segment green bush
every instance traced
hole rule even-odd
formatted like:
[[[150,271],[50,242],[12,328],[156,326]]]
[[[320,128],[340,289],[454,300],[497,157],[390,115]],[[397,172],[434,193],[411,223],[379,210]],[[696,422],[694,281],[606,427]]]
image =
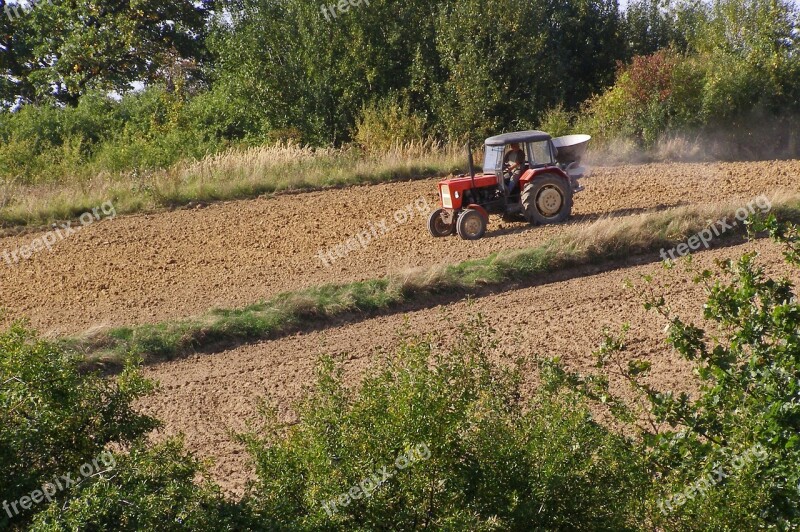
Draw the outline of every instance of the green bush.
[[[180,531],[188,530],[207,531],[243,530],[247,523],[238,512],[236,505],[225,500],[216,486],[208,481],[196,482],[196,478],[203,472],[202,465],[184,450],[181,441],[172,441],[150,448],[138,444],[127,454],[117,456],[113,473],[94,477],[83,483],[62,503],[52,505],[35,517],[30,531],[97,530],[139,531],[143,530]]]
[[[152,385],[141,377],[133,366],[128,366],[122,374],[112,380],[85,373],[80,370],[81,357],[67,354],[53,344],[40,340],[18,323],[0,335],[0,466],[0,500],[15,501],[62,474],[73,473],[100,453],[110,443],[127,444],[141,437],[157,425],[155,420],[133,411],[132,402],[150,391]],[[1,511],[0,526],[9,524],[8,511]],[[11,521],[24,520],[26,516],[22,515]]]
[[[584,103],[578,121],[579,128],[594,135],[600,144],[620,139],[633,139],[646,147],[651,147],[663,136],[673,133],[695,132],[701,135],[736,129],[800,112],[800,100],[797,96],[800,83],[800,57],[794,51],[797,38],[796,12],[788,2],[750,2],[743,0],[722,0],[711,5],[668,6],[667,14],[660,10],[650,15],[661,21],[663,16],[673,17],[672,24],[683,33],[683,39],[672,38],[674,48],[663,48],[648,55],[634,56],[628,64],[618,70],[614,86]],[[768,157],[773,155],[771,151],[758,149]],[[636,9],[653,9],[645,3]],[[742,133],[740,141],[747,138],[747,133]]]
[[[640,140],[647,146],[652,146],[661,134],[670,127],[672,113],[673,73],[680,60],[678,56],[669,50],[662,50],[649,56],[635,56],[631,63],[619,71],[615,86],[605,93],[592,99],[585,106],[584,115],[579,123],[602,142],[622,138],[634,138]]]
[[[463,342],[444,354],[434,350],[429,340],[407,341],[378,371],[366,377],[352,398],[331,359],[321,365],[316,389],[299,408],[299,423],[286,428],[268,414],[264,429],[243,438],[256,461],[258,480],[247,502],[263,527],[272,530],[375,530],[391,525],[394,529],[423,529],[517,530],[548,529],[625,530],[635,528],[642,478],[635,455],[626,441],[595,423],[586,408],[576,403],[574,394],[539,393],[529,402],[521,401],[519,371],[490,362],[486,355],[494,345],[485,339],[492,334],[478,321],[463,329]],[[403,457],[409,452],[417,459],[404,467]],[[374,488],[367,480],[378,472]]]
[[[738,115],[751,110],[756,106],[763,96],[774,92],[776,88],[766,86],[764,73],[757,66],[745,61],[740,56],[716,54],[708,57],[712,66],[706,71],[705,82],[703,89],[700,118],[703,123],[715,124],[726,123]]]
[[[102,173],[122,174],[132,171],[140,172],[168,167],[183,159],[195,159],[220,150],[229,145],[227,133],[235,135],[235,131],[208,123],[211,114],[217,122],[225,119],[219,109],[207,109],[208,105],[220,102],[202,93],[189,102],[183,96],[167,92],[163,87],[154,86],[140,92],[129,94],[117,102],[104,94],[91,92],[84,95],[75,107],[59,107],[54,104],[24,106],[17,112],[0,114],[0,180],[25,184],[48,183],[88,179]]]
[[[377,154],[384,153],[394,147],[410,143],[421,143],[425,135],[425,119],[412,113],[408,104],[403,104],[395,97],[391,97],[384,100],[363,107],[361,115],[356,124],[354,138],[356,142],[368,152]]]
[[[562,384],[580,388],[592,398],[602,398],[623,425],[639,433],[643,450],[647,455],[654,486],[649,512],[655,529],[694,529],[698,522],[715,530],[770,529],[796,529],[800,524],[800,311],[790,279],[771,279],[756,262],[756,254],[750,252],[737,261],[720,262],[718,276],[710,270],[695,271],[694,281],[703,285],[708,295],[703,317],[715,326],[711,334],[673,314],[662,296],[648,295],[647,307],[661,313],[669,322],[668,343],[693,365],[700,384],[697,397],[657,389],[645,381],[651,365],[643,361],[626,361],[622,354],[626,347],[623,339],[608,337],[598,356],[598,365],[606,374],[615,373],[631,383],[647,408],[635,408],[610,392],[606,375],[562,379]],[[787,262],[800,267],[800,240],[796,226],[780,223],[774,217],[753,227],[767,230],[784,245]]]
[[[575,114],[564,109],[563,105],[559,105],[546,111],[538,128],[539,129],[548,133],[555,137],[566,135],[573,133],[573,129],[572,125],[575,120]]]

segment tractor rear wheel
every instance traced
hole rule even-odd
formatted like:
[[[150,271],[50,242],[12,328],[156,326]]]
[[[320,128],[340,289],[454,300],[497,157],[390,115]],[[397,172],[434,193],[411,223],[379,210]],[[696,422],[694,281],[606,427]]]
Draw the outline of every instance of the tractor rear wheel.
[[[545,174],[535,178],[525,187],[521,195],[521,201],[525,215],[529,222],[533,224],[550,224],[563,222],[570,217],[573,204],[573,196],[570,184],[560,177],[552,174]]]
[[[427,224],[428,230],[433,237],[445,237],[454,234],[456,229],[454,221],[454,217],[451,213],[451,220],[448,224],[443,217],[444,211],[443,209],[438,209],[430,215]]]
[[[465,209],[458,218],[456,225],[458,235],[465,240],[477,240],[483,237],[487,228],[487,222],[484,217],[479,211],[472,209]]]

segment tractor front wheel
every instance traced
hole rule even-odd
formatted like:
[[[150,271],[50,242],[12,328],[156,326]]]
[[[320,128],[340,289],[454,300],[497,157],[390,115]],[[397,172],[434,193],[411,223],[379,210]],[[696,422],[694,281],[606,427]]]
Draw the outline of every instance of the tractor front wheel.
[[[527,220],[533,224],[550,224],[563,222],[570,217],[573,204],[573,198],[571,186],[561,177],[551,174],[546,174],[536,178],[530,183],[526,185],[521,195],[521,201]]]
[[[442,209],[438,209],[430,215],[427,224],[428,230],[433,237],[445,237],[454,234],[455,230],[454,216],[450,213],[450,219],[449,224],[445,219],[445,211]]]
[[[460,216],[456,224],[457,232],[460,237],[465,240],[477,240],[483,237],[487,228],[487,222],[484,217],[479,211],[472,209],[465,209]]]

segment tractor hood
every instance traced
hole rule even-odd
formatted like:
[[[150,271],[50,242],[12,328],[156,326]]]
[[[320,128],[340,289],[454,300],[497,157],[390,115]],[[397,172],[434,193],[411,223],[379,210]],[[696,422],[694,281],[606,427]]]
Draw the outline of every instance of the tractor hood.
[[[449,187],[455,190],[464,190],[472,187],[472,178],[468,174],[463,174],[440,181],[439,183],[440,189],[443,185]],[[497,182],[497,178],[495,174],[487,173],[476,173],[475,178],[475,187],[496,184]]]
[[[465,192],[473,187],[473,179],[468,175],[460,175],[439,182],[438,186],[441,204],[443,208],[450,209],[461,209],[463,198]],[[498,182],[497,177],[493,174],[480,173],[475,175],[474,184],[475,188],[483,188],[497,186]]]

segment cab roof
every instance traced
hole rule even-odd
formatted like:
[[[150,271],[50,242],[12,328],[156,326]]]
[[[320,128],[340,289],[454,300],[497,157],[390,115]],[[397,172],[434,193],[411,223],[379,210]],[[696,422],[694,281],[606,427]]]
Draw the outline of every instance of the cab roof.
[[[537,142],[542,141],[551,140],[551,136],[544,132],[536,130],[524,131],[507,133],[491,137],[486,139],[485,144],[488,146],[502,146],[513,143]]]

